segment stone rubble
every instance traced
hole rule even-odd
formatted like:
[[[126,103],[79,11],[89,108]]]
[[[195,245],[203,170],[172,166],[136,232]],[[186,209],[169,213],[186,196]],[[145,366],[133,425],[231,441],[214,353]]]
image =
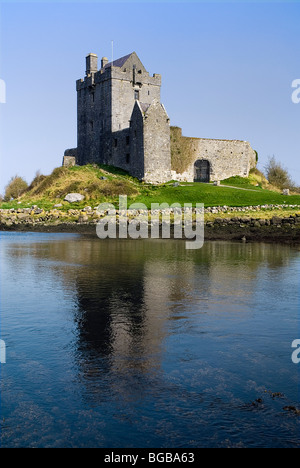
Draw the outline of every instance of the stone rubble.
[[[245,226],[258,227],[270,225],[296,224],[300,224],[300,205],[262,205],[258,206],[238,207],[221,206],[204,208],[204,214],[218,214],[222,215],[227,214],[227,217],[216,217],[210,220],[206,220],[205,224],[209,227],[216,226],[232,225],[237,224],[241,227]],[[98,211],[97,207],[86,206],[82,209],[69,209],[65,211],[55,208],[46,211],[36,205],[29,208],[22,208],[0,209],[0,225],[9,227],[13,225],[24,224],[24,225],[49,224],[72,224],[76,223],[83,224],[96,224],[101,217],[105,216],[109,212],[106,210]],[[182,210],[176,208],[170,208],[162,210],[128,210],[128,219],[132,218],[138,215],[150,215],[154,216],[160,213],[163,216],[178,216]],[[267,211],[284,210],[285,209],[294,209],[295,213],[286,217],[280,217],[275,215],[270,219],[265,219],[264,212]],[[186,213],[192,215],[202,212],[202,208],[186,208]],[[249,212],[259,212],[262,216],[253,218]],[[124,216],[124,211],[116,210],[116,217]]]

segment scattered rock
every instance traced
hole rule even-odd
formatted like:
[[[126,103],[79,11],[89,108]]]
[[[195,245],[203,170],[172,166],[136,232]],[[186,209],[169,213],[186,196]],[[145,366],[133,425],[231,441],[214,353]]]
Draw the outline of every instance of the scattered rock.
[[[224,221],[224,219],[222,218],[215,218],[214,221],[215,224],[222,224]]]
[[[294,406],[287,406],[283,407],[283,410],[287,411],[292,412],[297,415],[300,415],[300,409],[298,409]]]
[[[28,219],[28,215],[25,213],[18,213],[17,217],[19,221],[20,220],[26,220]]]
[[[80,202],[84,200],[85,196],[78,193],[70,193],[65,197],[64,201],[66,201],[70,203]]]
[[[86,223],[90,220],[89,219],[87,215],[81,215],[80,217],[79,215],[78,222],[79,224]]]
[[[279,398],[284,398],[284,394],[280,392],[276,392],[268,391],[266,390],[265,392],[269,394],[272,398],[272,399]]]
[[[274,216],[271,220],[271,224],[276,225],[280,225],[282,222],[282,218],[280,217]]]

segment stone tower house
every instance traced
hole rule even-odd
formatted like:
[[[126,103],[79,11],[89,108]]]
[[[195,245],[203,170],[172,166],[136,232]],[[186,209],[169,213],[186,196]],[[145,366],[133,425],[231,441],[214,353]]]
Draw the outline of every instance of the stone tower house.
[[[133,175],[148,182],[155,183],[163,182],[171,179],[170,132],[169,118],[164,107],[160,102],[161,75],[156,74],[150,76],[139,59],[138,55],[134,52],[110,63],[104,56],[101,61],[101,67],[98,71],[97,55],[89,54],[86,58],[86,77],[77,81],[77,148],[65,152],[65,164],[67,164],[72,156],[76,158],[76,163],[80,165],[91,163],[107,164],[124,169]]]
[[[250,169],[256,165],[256,154],[248,142],[236,140],[214,140],[184,137],[178,127],[173,127],[170,134],[170,122],[166,111],[160,100],[161,75],[157,74],[150,76],[135,52],[108,63],[106,56],[101,59],[101,68],[98,70],[98,56],[90,53],[86,58],[86,76],[76,81],[77,97],[77,148],[65,150],[63,165],[75,164],[82,165],[90,163],[104,164],[122,168],[139,179],[151,183],[163,183],[170,180],[207,182],[215,180],[221,180],[236,175],[247,177]]]

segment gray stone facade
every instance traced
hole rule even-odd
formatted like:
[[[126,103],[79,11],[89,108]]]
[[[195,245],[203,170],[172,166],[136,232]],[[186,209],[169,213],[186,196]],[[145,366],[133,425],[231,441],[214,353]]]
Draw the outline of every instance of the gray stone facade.
[[[86,76],[76,82],[77,96],[77,148],[65,150],[63,165],[96,163],[110,165],[124,169],[139,179],[151,183],[163,183],[172,179],[191,181],[197,180],[202,181],[220,180],[235,175],[248,176],[250,168],[255,166],[255,153],[247,142],[218,140],[192,139],[192,149],[189,153],[189,160],[184,171],[177,171],[171,159],[170,120],[164,107],[160,101],[161,74],[149,75],[137,55],[133,53],[109,63],[105,56],[101,61],[101,67],[98,71],[98,56],[90,53],[86,58]]]
[[[177,139],[187,140],[188,145],[184,145],[185,151],[186,165],[185,170],[179,173],[175,170],[172,171],[172,179],[182,181],[192,182],[198,179],[203,182],[218,181],[234,176],[247,177],[251,168],[256,167],[256,153],[247,141],[231,140],[220,140],[197,138],[182,137],[181,133],[181,129],[177,129]]]
[[[150,183],[162,183],[171,180],[171,164],[170,141],[170,131],[169,118],[164,107],[158,99],[154,99],[150,105],[146,105],[136,101],[132,115],[131,122],[132,146],[131,144],[132,160],[132,166],[131,173],[136,177]]]

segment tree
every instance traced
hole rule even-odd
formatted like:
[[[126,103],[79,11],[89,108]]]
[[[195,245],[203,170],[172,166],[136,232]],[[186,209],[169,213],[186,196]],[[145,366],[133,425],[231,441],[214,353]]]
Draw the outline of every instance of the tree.
[[[26,181],[22,178],[17,175],[13,177],[12,177],[5,189],[5,193],[4,198],[5,201],[10,201],[12,198],[15,199],[19,198],[22,194],[27,189],[28,185]]]
[[[280,189],[289,188],[291,189],[295,187],[295,183],[292,180],[287,170],[280,163],[276,161],[275,156],[269,158],[268,162],[265,167],[265,175],[268,180],[270,184]]]

